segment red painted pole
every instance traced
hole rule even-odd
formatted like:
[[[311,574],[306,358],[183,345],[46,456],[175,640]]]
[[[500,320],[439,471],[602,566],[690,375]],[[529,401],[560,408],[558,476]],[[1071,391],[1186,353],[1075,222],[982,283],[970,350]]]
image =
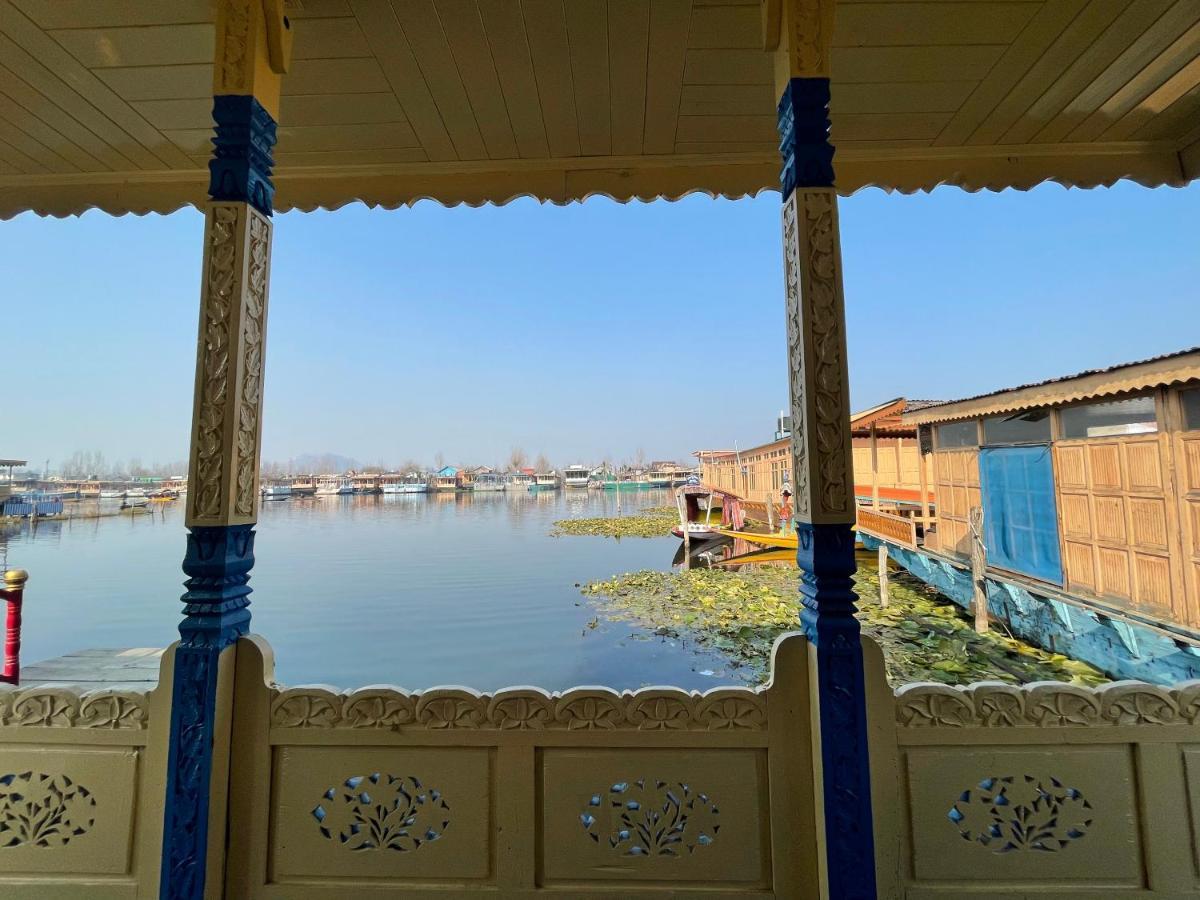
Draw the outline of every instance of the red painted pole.
[[[3,672],[0,676],[0,682],[17,685],[19,681],[19,660],[21,637],[21,611],[24,586],[28,578],[28,573],[24,570],[8,570],[4,574],[4,589],[0,591],[0,598],[7,600],[6,629],[4,647]]]

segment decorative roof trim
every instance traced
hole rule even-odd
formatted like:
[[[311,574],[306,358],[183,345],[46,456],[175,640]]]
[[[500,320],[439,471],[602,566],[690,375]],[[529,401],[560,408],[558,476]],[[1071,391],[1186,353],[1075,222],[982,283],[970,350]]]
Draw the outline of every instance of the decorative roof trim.
[[[398,163],[382,165],[289,167],[285,147],[279,147],[275,178],[277,211],[333,209],[355,202],[391,209],[429,198],[448,206],[504,204],[523,196],[563,205],[602,195],[619,202],[680,199],[696,192],[733,199],[778,190],[778,161],[774,151],[744,153],[453,162]],[[1079,188],[1109,186],[1125,178],[1148,187],[1183,185],[1200,174],[1184,157],[1198,153],[1169,144],[1144,142],[944,148],[881,148],[849,142],[837,146],[836,168],[838,191],[845,197],[869,186],[907,194],[947,185],[970,191],[1027,190],[1048,181]],[[0,220],[28,211],[55,217],[74,216],[94,207],[111,214],[169,213],[187,205],[200,206],[206,199],[207,173],[199,167],[191,170],[0,175]]]
[[[1024,386],[930,407],[903,415],[901,420],[910,425],[931,424],[1078,402],[1170,386],[1200,379],[1200,347],[1169,355]]]

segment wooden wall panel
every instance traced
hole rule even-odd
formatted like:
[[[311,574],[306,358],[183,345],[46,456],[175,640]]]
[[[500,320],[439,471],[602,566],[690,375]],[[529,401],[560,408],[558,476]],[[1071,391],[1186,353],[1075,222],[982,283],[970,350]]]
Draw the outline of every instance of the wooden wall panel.
[[[1183,593],[1184,566],[1171,558],[1178,553],[1170,472],[1171,443],[1166,434],[1057,442],[1055,448],[1058,499],[1061,512],[1067,588],[1185,624],[1200,624],[1200,619],[1190,610]]]
[[[1178,432],[1174,441],[1175,475],[1177,484],[1179,523],[1178,547],[1181,557],[1181,573],[1185,621],[1200,628],[1200,431]]]
[[[934,492],[937,499],[937,541],[928,543],[931,548],[950,555],[970,557],[970,530],[968,522],[969,509],[981,503],[979,483],[978,449],[956,449],[952,450],[936,450],[933,454]]]

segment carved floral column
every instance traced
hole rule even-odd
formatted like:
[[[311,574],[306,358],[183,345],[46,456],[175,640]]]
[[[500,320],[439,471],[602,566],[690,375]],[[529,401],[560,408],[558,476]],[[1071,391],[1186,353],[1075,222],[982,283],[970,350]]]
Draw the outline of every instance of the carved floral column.
[[[234,643],[250,626],[249,595],[258,502],[263,371],[272,230],[273,186],[271,180],[280,84],[290,50],[290,31],[279,0],[222,0],[218,5],[213,114],[215,125],[206,218],[193,419],[186,503],[187,549],[182,568],[187,576],[180,644],[175,654],[160,897],[194,899],[221,895]]]
[[[764,19],[768,48],[775,51],[783,194],[782,221],[792,426],[793,494],[801,574],[802,626],[815,650],[826,859],[825,888],[830,898],[874,898],[876,888],[863,659],[853,591],[855,506],[838,210],[828,112],[830,100],[829,51],[833,28],[834,0],[767,0]]]

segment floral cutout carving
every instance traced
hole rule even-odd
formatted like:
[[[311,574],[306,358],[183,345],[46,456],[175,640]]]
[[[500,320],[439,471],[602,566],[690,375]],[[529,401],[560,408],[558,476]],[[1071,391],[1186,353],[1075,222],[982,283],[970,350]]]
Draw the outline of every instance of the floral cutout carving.
[[[998,854],[1020,851],[1058,852],[1074,841],[1084,837],[1093,820],[1093,808],[1077,789],[1065,786],[1053,776],[1047,782],[1030,775],[985,778],[976,788],[964,790],[947,815],[965,840],[988,848]]]
[[[696,792],[686,783],[671,783],[655,779],[643,778],[636,781],[613,784],[606,792],[592,795],[579,819],[585,831],[596,844],[610,848],[624,856],[647,857],[681,857],[713,843],[720,828],[717,805],[707,794]]]
[[[438,790],[426,787],[415,776],[396,776],[389,774],[374,773],[348,777],[339,786],[329,788],[311,813],[322,835],[353,851],[388,850],[408,853],[440,838],[448,826],[450,807]]]
[[[104,689],[83,693],[71,688],[42,686],[24,689],[8,686],[0,686],[0,726],[50,727],[55,728],[87,728],[121,730],[139,730],[147,727],[149,714],[146,694],[108,689]]]
[[[28,771],[0,775],[0,849],[19,847],[54,848],[62,847],[89,831],[95,822],[96,801],[89,790],[65,775],[50,775]]]

